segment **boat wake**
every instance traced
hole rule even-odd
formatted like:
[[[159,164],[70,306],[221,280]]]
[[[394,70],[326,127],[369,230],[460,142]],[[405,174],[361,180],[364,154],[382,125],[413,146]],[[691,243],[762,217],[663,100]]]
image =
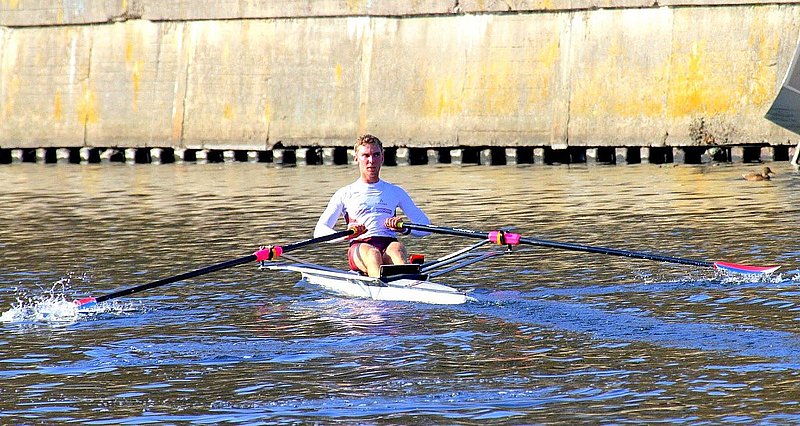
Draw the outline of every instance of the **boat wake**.
[[[782,274],[760,276],[719,274],[709,279],[634,283],[614,285],[564,285],[560,287],[538,287],[521,291],[477,289],[471,293],[479,303],[453,309],[473,310],[481,315],[499,319],[523,326],[539,326],[542,330],[567,331],[589,336],[596,341],[628,344],[643,343],[666,347],[724,353],[732,355],[776,359],[784,369],[787,362],[795,370],[800,363],[800,338],[795,331],[799,276],[795,270]],[[768,321],[753,312],[761,309],[771,315]]]

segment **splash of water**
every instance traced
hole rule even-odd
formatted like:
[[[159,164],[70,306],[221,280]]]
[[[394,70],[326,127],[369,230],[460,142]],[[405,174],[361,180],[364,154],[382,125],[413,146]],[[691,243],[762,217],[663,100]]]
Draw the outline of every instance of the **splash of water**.
[[[70,280],[69,278],[64,278],[54,283],[50,289],[38,294],[31,294],[23,290],[17,290],[16,302],[12,304],[11,308],[0,315],[0,322],[40,322],[44,321],[61,322],[74,322],[78,316],[78,307],[72,302],[67,300],[66,293]]]
[[[724,271],[715,271],[715,278],[719,280],[723,284],[729,284],[733,285],[742,284],[753,284],[757,283],[770,284],[780,284],[793,281],[798,277],[789,275],[785,276],[781,273],[766,274],[744,274],[732,273]]]
[[[0,314],[0,323],[38,323],[42,322],[66,324],[78,321],[82,315],[115,312],[137,311],[142,308],[140,304],[130,302],[126,303],[113,301],[94,306],[89,308],[77,306],[73,301],[68,298],[67,292],[71,279],[67,277],[58,281],[49,289],[43,289],[35,294],[25,290],[17,289],[16,302],[12,304],[10,309]]]

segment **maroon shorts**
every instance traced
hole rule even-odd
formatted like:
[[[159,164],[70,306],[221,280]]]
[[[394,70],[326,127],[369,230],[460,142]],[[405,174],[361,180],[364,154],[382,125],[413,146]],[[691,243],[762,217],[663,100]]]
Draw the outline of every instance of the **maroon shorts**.
[[[359,270],[354,261],[355,249],[356,244],[365,243],[377,248],[382,254],[385,254],[387,248],[392,242],[399,241],[393,237],[376,236],[358,240],[354,240],[350,242],[350,246],[348,252],[348,257],[350,269],[355,271]]]

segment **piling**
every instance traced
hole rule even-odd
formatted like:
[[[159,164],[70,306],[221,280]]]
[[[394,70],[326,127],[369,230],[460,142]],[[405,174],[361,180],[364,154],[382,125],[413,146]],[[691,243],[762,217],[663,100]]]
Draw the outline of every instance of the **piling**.
[[[656,164],[756,163],[766,161],[790,161],[800,155],[798,146],[788,145],[767,146],[763,145],[739,146],[627,147],[569,147],[558,149],[547,147],[470,147],[446,148],[385,147],[385,166],[410,166],[438,164],[504,166],[581,164],[615,165],[638,164]],[[334,166],[351,164],[354,152],[350,147],[285,147],[268,150],[239,150],[193,149],[165,147],[142,148],[96,147],[66,148],[0,148],[0,165],[17,163],[72,164],[119,163],[129,164],[220,163],[266,163],[278,166]]]

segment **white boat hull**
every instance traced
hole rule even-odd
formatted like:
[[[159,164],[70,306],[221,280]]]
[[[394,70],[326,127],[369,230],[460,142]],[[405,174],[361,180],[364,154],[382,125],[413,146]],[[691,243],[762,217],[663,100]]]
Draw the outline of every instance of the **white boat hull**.
[[[294,271],[301,273],[304,280],[334,293],[348,297],[367,298],[380,301],[398,301],[453,305],[475,300],[464,292],[448,286],[424,280],[408,279],[403,278],[385,282],[379,279],[362,276],[354,272],[348,272],[306,264],[279,264],[265,266],[270,269]]]

